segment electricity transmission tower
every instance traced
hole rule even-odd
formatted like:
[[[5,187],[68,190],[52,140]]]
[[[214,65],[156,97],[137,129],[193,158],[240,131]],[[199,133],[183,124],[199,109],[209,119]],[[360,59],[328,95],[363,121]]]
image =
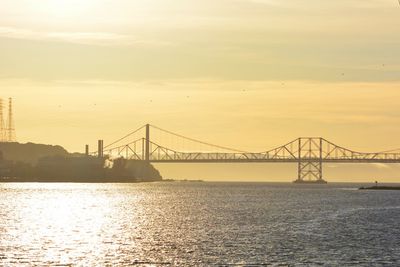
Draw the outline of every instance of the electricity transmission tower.
[[[12,98],[9,98],[8,105],[8,112],[7,121],[5,121],[4,117],[4,103],[2,99],[0,97],[0,142],[16,142],[16,134],[14,120],[13,107],[13,103]]]

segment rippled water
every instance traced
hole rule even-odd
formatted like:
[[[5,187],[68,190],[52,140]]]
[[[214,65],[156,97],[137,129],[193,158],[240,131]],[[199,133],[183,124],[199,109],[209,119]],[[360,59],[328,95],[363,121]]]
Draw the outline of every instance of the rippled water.
[[[362,191],[352,190],[358,185],[346,185],[310,186],[286,184],[253,183],[176,183],[118,184],[0,184],[0,266],[33,266],[63,265],[84,266],[165,265],[192,265],[201,266],[234,264],[239,265],[329,265],[400,266],[400,191]]]

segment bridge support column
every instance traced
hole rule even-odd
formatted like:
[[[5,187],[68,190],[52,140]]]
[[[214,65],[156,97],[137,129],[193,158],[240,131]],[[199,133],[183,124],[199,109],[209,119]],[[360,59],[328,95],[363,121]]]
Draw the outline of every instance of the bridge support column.
[[[323,173],[322,168],[322,162],[320,161],[299,161],[298,166],[298,177],[295,183],[326,183],[322,176]]]
[[[323,162],[323,138],[298,138],[298,176],[296,181],[293,182],[298,183],[326,183],[322,176],[323,176],[322,162]]]

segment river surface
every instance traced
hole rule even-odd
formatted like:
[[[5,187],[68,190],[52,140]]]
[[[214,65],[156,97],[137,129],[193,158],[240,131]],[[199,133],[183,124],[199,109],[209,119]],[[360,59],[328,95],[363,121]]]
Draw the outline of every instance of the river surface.
[[[318,265],[333,266],[400,266],[400,191],[358,191],[356,184],[302,185],[266,183],[220,183],[166,182],[139,184],[64,184],[18,183],[0,184],[0,266],[161,266],[247,266],[251,265],[284,266],[314,266]]]

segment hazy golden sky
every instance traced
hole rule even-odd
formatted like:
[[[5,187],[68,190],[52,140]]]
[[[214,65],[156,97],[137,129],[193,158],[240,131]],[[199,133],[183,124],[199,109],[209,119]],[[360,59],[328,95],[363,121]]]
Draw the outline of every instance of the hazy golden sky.
[[[148,122],[189,136],[219,144],[246,150],[261,151],[282,144],[299,136],[323,136],[341,145],[361,151],[377,151],[400,147],[400,6],[397,0],[353,0],[331,1],[303,0],[124,0],[40,0],[1,0],[0,17],[0,97],[15,97],[17,135],[19,141],[61,144],[71,151],[82,151],[84,144],[89,143],[93,148],[97,139],[104,138],[106,143]],[[199,174],[199,178],[241,179],[246,174],[253,180],[293,179],[284,172],[268,173],[268,165],[260,166],[251,165],[247,167],[232,166],[233,172],[225,173],[226,167],[193,167],[178,175],[180,168],[165,166],[161,167],[167,174],[178,176]],[[377,169],[392,180],[400,176],[398,167],[380,166],[364,167],[358,174],[357,180],[368,180]],[[343,174],[331,173],[331,179],[344,180]],[[346,174],[351,172],[345,167]]]

